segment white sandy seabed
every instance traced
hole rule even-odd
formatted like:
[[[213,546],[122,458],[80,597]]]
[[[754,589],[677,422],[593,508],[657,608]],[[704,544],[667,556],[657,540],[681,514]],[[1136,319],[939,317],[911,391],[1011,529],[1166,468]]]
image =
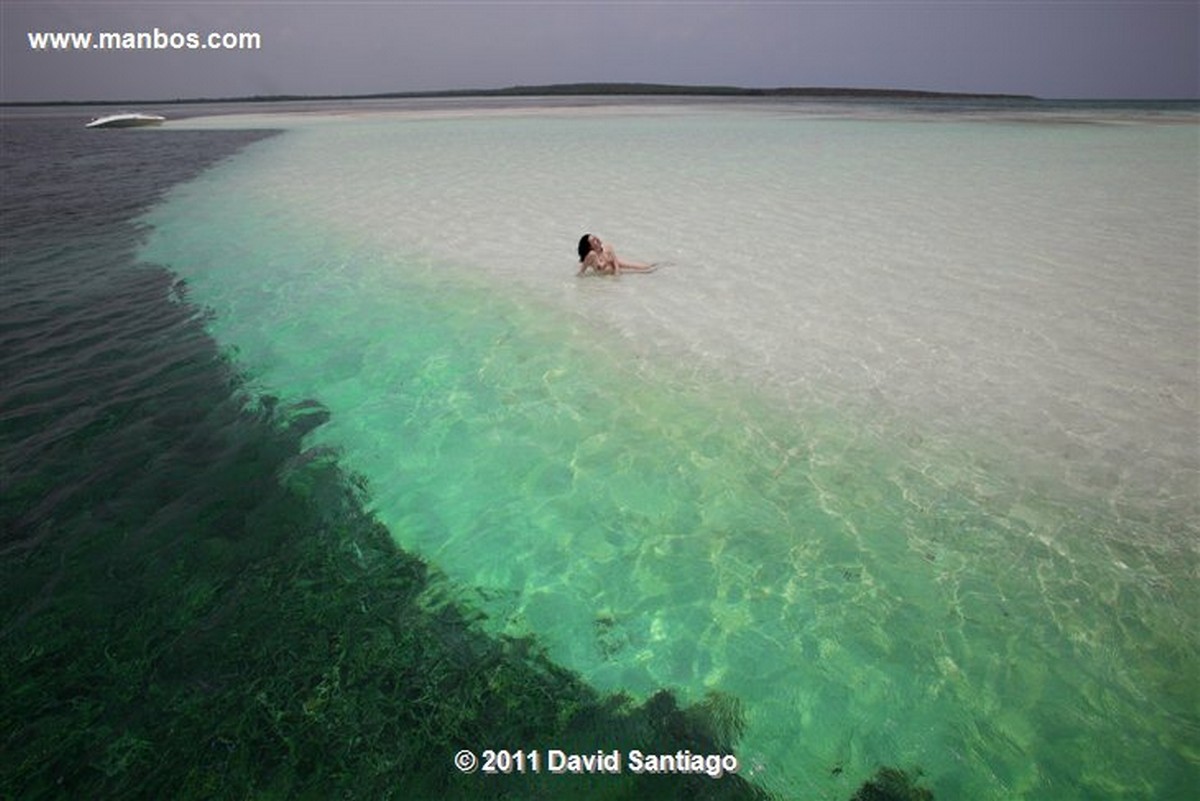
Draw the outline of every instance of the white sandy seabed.
[[[188,120],[171,126],[263,125],[288,129],[178,190],[153,213],[145,258],[172,266],[264,392],[326,403],[334,417],[313,436],[368,479],[376,512],[397,538],[479,594],[498,630],[539,635],[555,658],[603,689],[645,693],[666,685],[692,701],[715,689],[741,698],[749,724],[738,754],[756,782],[798,797],[839,798],[882,763],[921,768],[937,797],[1066,799],[1170,794],[1197,778],[1197,548],[1200,148],[1195,122],[1028,119],[910,115],[755,104],[266,115]],[[573,251],[585,230],[613,240],[623,256],[666,264],[654,275],[575,279]]]

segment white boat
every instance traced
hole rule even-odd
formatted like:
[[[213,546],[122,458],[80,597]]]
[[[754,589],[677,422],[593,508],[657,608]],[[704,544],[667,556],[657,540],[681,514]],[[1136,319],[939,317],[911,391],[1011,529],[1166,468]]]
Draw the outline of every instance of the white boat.
[[[159,115],[142,113],[119,113],[94,119],[84,127],[91,128],[117,128],[154,126],[162,124],[167,118]]]

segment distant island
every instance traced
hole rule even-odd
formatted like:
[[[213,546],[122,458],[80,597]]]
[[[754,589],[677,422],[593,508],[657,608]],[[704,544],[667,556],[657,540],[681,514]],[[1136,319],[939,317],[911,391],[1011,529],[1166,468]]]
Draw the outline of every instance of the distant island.
[[[575,83],[534,86],[518,86],[496,90],[488,90],[478,93],[502,96],[573,95],[682,95],[769,97],[824,97],[920,99],[929,98],[968,99],[972,98],[1037,100],[1031,95],[938,92],[932,91],[858,88],[812,87],[748,88],[731,86],[655,84],[647,83]]]
[[[1035,96],[1012,94],[941,92],[917,90],[817,87],[748,88],[732,86],[686,85],[648,83],[569,83],[528,86],[516,86],[498,89],[472,89],[392,92],[348,95],[308,95],[288,94],[209,98],[181,98],[165,100],[75,101],[21,101],[0,104],[8,106],[89,105],[155,105],[201,103],[273,102],[356,100],[563,96],[700,96],[731,97],[886,99],[937,99],[1038,100]]]

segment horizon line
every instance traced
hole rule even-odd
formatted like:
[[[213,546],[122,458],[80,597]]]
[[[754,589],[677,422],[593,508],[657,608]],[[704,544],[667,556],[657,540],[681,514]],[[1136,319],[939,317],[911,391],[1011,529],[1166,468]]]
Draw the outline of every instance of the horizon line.
[[[966,92],[858,87],[789,86],[785,87],[746,87],[725,85],[673,84],[642,82],[574,82],[531,85],[517,85],[494,89],[449,89],[338,94],[309,94],[289,93],[162,99],[81,100],[77,99],[0,101],[0,106],[35,106],[116,105],[127,104],[152,105],[252,102],[286,102],[305,101],[479,97],[580,96],[630,95],[641,96],[806,97],[835,97],[937,99],[996,99],[1041,100],[1034,95],[990,92]]]

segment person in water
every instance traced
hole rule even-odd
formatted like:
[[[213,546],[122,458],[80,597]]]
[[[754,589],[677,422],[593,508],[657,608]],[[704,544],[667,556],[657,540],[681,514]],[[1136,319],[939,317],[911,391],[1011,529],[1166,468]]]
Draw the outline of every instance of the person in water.
[[[635,272],[649,272],[654,270],[656,265],[622,260],[618,258],[614,250],[610,244],[602,242],[599,237],[589,234],[584,234],[578,244],[578,252],[580,263],[578,275],[582,276],[590,269],[599,274],[619,275],[622,271]]]

